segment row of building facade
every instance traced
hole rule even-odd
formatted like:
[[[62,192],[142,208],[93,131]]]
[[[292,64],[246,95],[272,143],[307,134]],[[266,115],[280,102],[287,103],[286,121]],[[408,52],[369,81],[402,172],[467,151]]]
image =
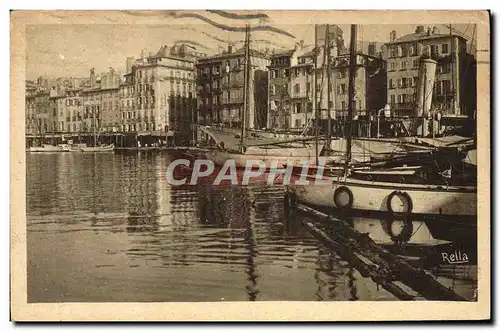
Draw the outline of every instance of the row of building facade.
[[[233,50],[231,46],[224,52],[211,56],[197,52],[186,43],[170,47],[162,46],[156,54],[142,52],[138,59],[126,58],[126,71],[123,75],[112,68],[98,76],[92,68],[89,77],[81,79],[61,79],[51,82],[41,79],[26,84],[26,135],[38,135],[51,132],[56,133],[86,134],[96,133],[147,133],[163,135],[170,131],[188,141],[192,135],[193,123],[231,127],[240,127],[244,98],[244,77],[245,53],[243,49]],[[433,97],[433,106],[450,115],[466,115],[475,111],[475,71],[473,57],[467,51],[467,42],[463,37],[452,34],[441,34],[438,30],[418,26],[414,33],[396,39],[396,31],[391,32],[389,43],[359,42],[356,60],[355,97],[356,116],[370,116],[389,103],[395,116],[411,116],[414,109],[420,62],[422,58],[433,58],[438,62]],[[250,49],[249,110],[246,121],[248,127],[284,130],[305,128],[317,112],[324,119],[330,115],[333,120],[342,120],[347,116],[349,55],[344,44],[342,29],[334,25],[317,27],[316,47],[298,43],[294,49],[277,53],[265,53]],[[312,104],[314,76],[316,79],[316,108]]]

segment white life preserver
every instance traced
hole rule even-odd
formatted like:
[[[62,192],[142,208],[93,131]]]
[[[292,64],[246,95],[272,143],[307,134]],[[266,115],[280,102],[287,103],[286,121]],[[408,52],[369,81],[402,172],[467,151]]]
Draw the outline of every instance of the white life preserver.
[[[352,208],[354,201],[353,193],[352,192],[348,187],[344,186],[339,186],[334,192],[334,194],[333,199],[336,207],[343,210],[348,210]],[[347,195],[347,201],[342,201],[341,198],[342,195]]]

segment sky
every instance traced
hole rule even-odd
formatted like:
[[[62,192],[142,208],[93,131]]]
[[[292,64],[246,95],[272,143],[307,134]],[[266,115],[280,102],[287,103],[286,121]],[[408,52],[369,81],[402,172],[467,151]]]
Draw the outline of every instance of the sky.
[[[103,72],[112,67],[123,72],[127,56],[139,57],[142,49],[155,54],[162,45],[170,46],[176,42],[187,40],[194,42],[198,51],[213,55],[222,47],[226,50],[228,41],[236,42],[235,48],[241,47],[244,36],[243,32],[224,31],[196,17],[180,18],[174,14],[170,16],[155,16],[154,24],[58,24],[28,25],[26,29],[27,79],[33,80],[42,75],[53,77],[87,77],[91,68],[95,68],[96,72]],[[314,24],[274,24],[273,12],[266,12],[269,18],[265,21],[252,20],[252,25],[267,25],[290,34],[294,37],[269,31],[252,31],[252,46],[262,50],[266,47],[273,48],[293,48],[296,43],[303,39],[306,44],[314,44]],[[416,25],[358,25],[358,40],[387,42],[391,30],[396,30],[398,36],[414,32]],[[226,18],[210,13],[203,13],[204,17],[222,24],[240,26],[244,23]],[[338,25],[344,32],[344,39],[347,47],[349,43],[350,33],[350,25]],[[441,33],[447,33],[446,28],[440,25]],[[466,33],[472,35],[472,28],[467,27]],[[459,30],[464,31],[464,27],[453,26]]]

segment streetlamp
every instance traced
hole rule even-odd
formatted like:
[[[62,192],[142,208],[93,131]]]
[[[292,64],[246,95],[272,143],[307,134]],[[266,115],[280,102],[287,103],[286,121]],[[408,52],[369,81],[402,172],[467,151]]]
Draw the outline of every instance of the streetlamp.
[[[381,112],[384,111],[385,118],[386,117],[390,117],[390,106],[387,104],[386,103],[385,107],[379,110],[377,116],[377,139],[380,139],[380,120]]]

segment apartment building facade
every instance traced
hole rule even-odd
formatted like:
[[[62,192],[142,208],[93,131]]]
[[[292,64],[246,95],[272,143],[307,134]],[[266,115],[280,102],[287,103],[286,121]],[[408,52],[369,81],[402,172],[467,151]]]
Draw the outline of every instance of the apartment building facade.
[[[219,54],[198,60],[197,67],[198,78],[197,83],[198,107],[198,118],[200,123],[207,124],[218,124],[226,127],[241,128],[244,99],[244,84],[245,50],[241,49],[234,51],[230,45],[227,51]],[[266,125],[267,107],[267,88],[268,84],[267,69],[269,62],[267,55],[254,50],[250,50],[249,100],[248,98],[249,109],[246,120],[248,128],[262,127]]]
[[[80,132],[82,129],[83,101],[82,88],[78,87],[66,89],[66,96],[65,101],[66,105],[65,122],[65,132],[70,133]]]
[[[195,62],[199,53],[190,53],[187,45],[169,48],[164,44],[156,54],[150,54],[146,57],[143,53],[139,59],[132,63],[128,58],[127,65],[131,70],[125,74],[125,81],[119,88],[119,94],[121,98],[121,130],[125,132],[165,132],[170,131],[183,139],[188,139],[194,112],[196,108],[196,101],[195,86],[196,82],[195,73]]]
[[[290,127],[290,99],[291,95],[290,90],[291,79],[290,74],[290,69],[293,56],[296,50],[294,49],[270,55],[270,65],[268,66],[269,76],[269,92],[268,97],[269,103],[268,108],[269,110],[267,127],[277,129],[285,129]]]
[[[430,58],[437,61],[437,66],[432,101],[432,107],[440,110],[447,115],[461,115],[467,113],[474,106],[465,91],[467,81],[471,81],[467,75],[468,67],[470,63],[470,57],[467,53],[467,40],[459,35],[442,33],[435,27],[416,26],[415,32],[396,39],[396,31],[391,31],[390,40],[384,48],[384,58],[387,62],[387,88],[388,102],[397,116],[413,116],[416,105],[416,95],[419,78],[419,70],[422,58]]]
[[[294,129],[303,128],[311,124],[311,120],[316,118],[312,102],[313,98],[314,56],[318,56],[316,67],[316,110],[321,120],[331,119],[338,120],[346,120],[348,110],[348,89],[349,81],[348,74],[350,57],[348,53],[336,54],[331,52],[331,61],[329,66],[324,66],[320,58],[324,58],[324,48],[318,48],[316,52],[314,50],[297,57],[297,64],[291,67],[291,99],[290,128]],[[355,94],[355,112],[353,116],[369,116],[384,106],[386,101],[386,64],[383,59],[358,52],[356,59]],[[330,70],[330,84],[328,85],[328,70]]]

